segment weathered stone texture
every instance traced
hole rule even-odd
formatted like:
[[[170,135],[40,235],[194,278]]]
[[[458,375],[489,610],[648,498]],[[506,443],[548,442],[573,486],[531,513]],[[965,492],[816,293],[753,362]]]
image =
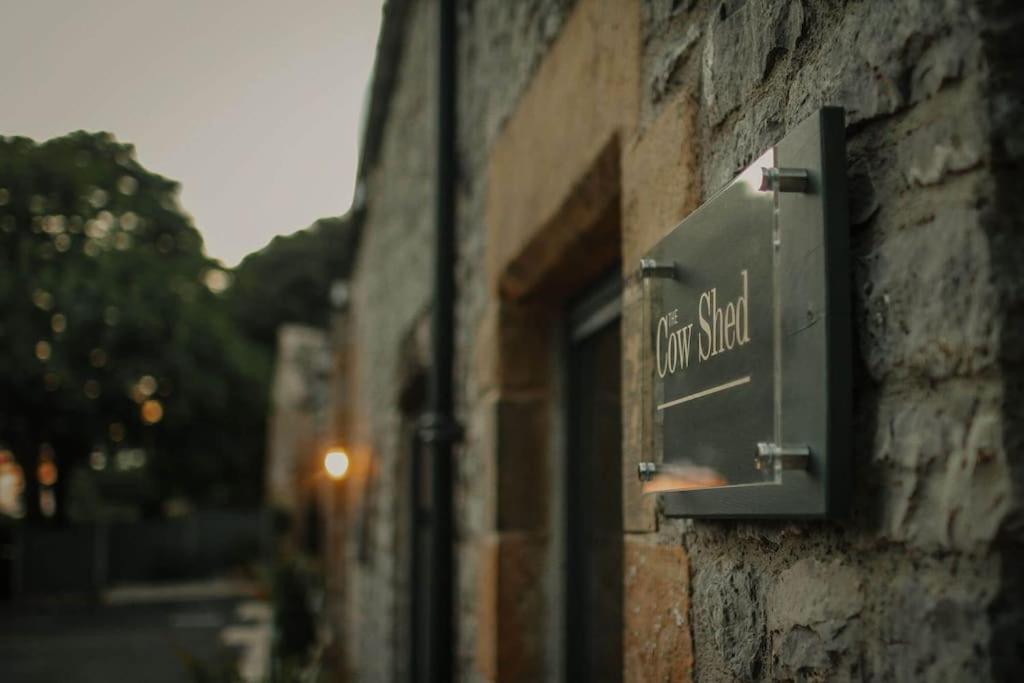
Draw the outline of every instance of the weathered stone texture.
[[[623,129],[630,130],[637,115],[638,14],[630,4],[606,0],[585,0],[570,17],[517,104],[516,112],[490,150],[488,174],[487,216],[488,262],[492,291],[498,292],[499,283],[518,280],[514,262],[539,235],[543,242],[565,239],[570,225],[585,225],[586,221],[558,219],[557,215],[577,193],[581,169],[594,169],[601,174],[616,173],[618,154],[611,157],[613,169],[601,162],[609,145],[615,142]],[[609,193],[584,193],[579,210],[607,199]],[[535,258],[547,258],[549,249],[544,245],[532,251]],[[603,190],[605,182],[600,179],[590,184]],[[563,229],[551,229],[554,220],[561,224]],[[518,289],[513,289],[513,296],[524,293]]]
[[[1001,440],[1003,430],[998,390],[991,386],[960,382],[948,386],[940,393],[931,393],[912,403],[889,399],[881,409],[879,436],[874,457],[887,494],[882,501],[879,532],[889,538],[931,550],[948,549],[978,551],[994,540],[1011,508],[1012,497],[1010,472]]]
[[[763,672],[765,640],[765,610],[758,580],[751,568],[732,558],[723,557],[713,562],[692,563],[693,579],[693,591],[691,611],[695,631],[698,624],[700,628],[694,656],[696,674],[710,678],[747,680],[758,677]]]
[[[684,550],[677,546],[655,545],[645,541],[627,537],[624,548],[623,680],[629,683],[644,683],[652,680],[661,683],[679,683],[690,680],[693,664],[689,625],[690,603],[688,562]]]
[[[672,97],[699,82],[700,179],[705,199],[801,119],[823,104],[840,104],[847,110],[851,227],[853,231],[856,356],[855,502],[850,519],[825,526],[794,523],[737,524],[658,520],[663,543],[681,533],[693,574],[694,676],[699,680],[988,680],[1020,658],[1006,634],[1021,616],[1018,550],[1002,541],[1019,518],[1020,478],[1014,456],[1020,417],[1008,414],[1013,370],[1004,359],[1017,356],[1019,321],[1007,298],[1020,299],[1020,250],[1009,236],[1014,203],[998,189],[1018,184],[1019,170],[1001,176],[994,167],[997,155],[1014,155],[1013,115],[1020,91],[1005,74],[1014,50],[1001,39],[1010,10],[968,0],[834,3],[808,0],[645,3],[644,120],[656,119]]]
[[[825,103],[846,107],[855,327],[854,507],[848,518],[827,522],[717,522],[668,520],[638,495],[633,468],[642,451],[643,417],[637,340],[639,287],[627,281],[623,314],[625,594],[624,660],[628,680],[990,680],[1022,667],[1024,495],[1024,380],[1024,250],[1020,237],[1024,190],[1017,165],[1024,150],[1019,8],[1005,0],[684,0],[475,1],[460,3],[457,363],[459,416],[467,431],[457,458],[459,670],[462,681],[556,680],[558,621],[552,615],[560,586],[553,537],[539,530],[561,528],[554,500],[559,366],[549,363],[564,289],[545,301],[551,273],[570,254],[599,248],[591,223],[620,221],[623,274],[660,237],[796,124]],[[350,619],[357,680],[391,681],[397,619],[393,600],[400,421],[395,399],[401,344],[428,308],[433,188],[434,2],[414,2],[380,160],[368,179],[370,200],[353,293],[357,405],[352,438],[375,464],[369,562],[349,562]]]
[[[930,219],[927,224],[902,230],[863,254],[859,260],[863,313],[866,317],[860,329],[863,355],[872,378],[881,382],[891,374],[900,375],[913,374],[933,380],[977,374],[995,363],[998,346],[1000,306],[992,280],[988,243],[977,210],[949,208]]]
[[[423,209],[432,205],[435,149],[433,145],[436,13],[433,3],[416,3],[411,7],[409,22],[419,29],[407,32],[390,105],[389,121],[396,123],[386,127],[377,164],[367,180],[367,193],[371,195],[353,277],[351,308],[353,361],[351,366],[353,407],[349,432],[343,435],[353,457],[354,476],[349,481],[355,492],[349,513],[352,529],[348,560],[349,628],[336,635],[346,640],[352,681],[393,681],[403,663],[397,653],[397,641],[404,623],[396,590],[401,569],[398,565],[403,541],[398,532],[407,488],[399,476],[399,459],[407,456],[408,444],[403,441],[398,399],[407,362],[407,343],[429,305],[430,255],[432,212]]]
[[[635,276],[640,258],[697,206],[699,201],[698,162],[693,139],[695,135],[696,108],[691,94],[684,90],[661,108],[660,113],[624,145],[622,167],[622,268],[624,281],[622,329],[623,380],[632,398],[644,391],[642,337],[633,332],[644,324],[642,284]],[[650,435],[652,427],[648,415],[650,405],[642,399],[623,401],[623,526],[626,531],[652,531],[655,527],[655,498],[643,496],[635,474],[638,462],[649,458],[650,444],[644,441],[644,435]]]
[[[857,646],[864,636],[857,618],[863,608],[863,590],[861,577],[855,569],[837,560],[827,564],[813,559],[801,559],[781,573],[767,600],[767,628],[774,636],[772,658],[779,664],[777,674],[793,676],[802,671],[827,671],[831,668],[832,658]]]
[[[523,683],[540,679],[543,674],[544,633],[538,627],[546,597],[543,590],[543,564],[546,542],[535,535],[519,532],[504,532],[488,537],[480,544],[479,585],[476,595],[477,614],[476,669],[485,679]]]

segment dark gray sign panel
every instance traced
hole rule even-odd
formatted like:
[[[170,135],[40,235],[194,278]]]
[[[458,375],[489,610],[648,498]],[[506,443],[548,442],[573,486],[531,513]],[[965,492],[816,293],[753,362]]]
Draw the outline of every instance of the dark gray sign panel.
[[[664,238],[643,260],[640,273],[644,280],[644,370],[646,374],[650,457],[639,468],[646,491],[661,493],[669,515],[734,517],[821,516],[839,513],[845,506],[848,486],[850,415],[850,342],[848,232],[845,183],[845,133],[842,109],[826,108],[806,120]]]

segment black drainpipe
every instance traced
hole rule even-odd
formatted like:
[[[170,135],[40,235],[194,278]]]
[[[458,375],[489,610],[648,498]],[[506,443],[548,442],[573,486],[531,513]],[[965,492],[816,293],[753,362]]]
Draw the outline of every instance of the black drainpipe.
[[[456,133],[456,27],[455,0],[439,0],[438,121],[436,223],[434,273],[434,297],[432,315],[432,358],[430,378],[430,412],[426,417],[422,435],[431,453],[433,521],[431,556],[432,597],[429,642],[430,680],[436,683],[447,683],[454,680],[454,580],[455,568],[452,449],[460,431],[453,415],[454,308]]]

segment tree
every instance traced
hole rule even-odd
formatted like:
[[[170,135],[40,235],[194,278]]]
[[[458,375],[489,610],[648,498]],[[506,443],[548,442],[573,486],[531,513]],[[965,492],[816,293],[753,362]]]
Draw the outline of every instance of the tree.
[[[40,144],[25,138],[0,138],[0,302],[6,315],[0,321],[0,440],[12,449],[32,482],[41,449],[52,456],[63,473],[93,453],[110,453],[133,445],[150,456],[161,497],[180,495],[202,503],[238,503],[258,500],[262,475],[263,430],[270,357],[265,347],[251,342],[236,325],[223,296],[230,276],[203,253],[201,237],[177,203],[178,184],[147,171],[134,159],[134,149],[108,135],[79,132]]]
[[[308,228],[287,236],[277,236],[263,249],[247,256],[235,270],[233,283],[227,295],[233,317],[252,339],[271,351],[275,348],[277,328],[284,323],[299,323],[326,328],[331,305],[329,299],[332,283],[349,277],[355,245],[356,233],[348,216],[320,219]]]

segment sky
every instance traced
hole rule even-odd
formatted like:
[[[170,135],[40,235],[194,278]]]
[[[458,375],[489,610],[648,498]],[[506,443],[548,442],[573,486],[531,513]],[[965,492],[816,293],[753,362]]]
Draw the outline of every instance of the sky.
[[[134,144],[138,161],[147,169],[182,183],[181,204],[203,234],[207,253],[230,267],[277,235],[295,232],[319,218],[344,214],[352,202],[364,102],[373,62],[383,0],[0,0],[0,135],[23,135],[40,141],[78,130],[112,132],[119,141]]]

